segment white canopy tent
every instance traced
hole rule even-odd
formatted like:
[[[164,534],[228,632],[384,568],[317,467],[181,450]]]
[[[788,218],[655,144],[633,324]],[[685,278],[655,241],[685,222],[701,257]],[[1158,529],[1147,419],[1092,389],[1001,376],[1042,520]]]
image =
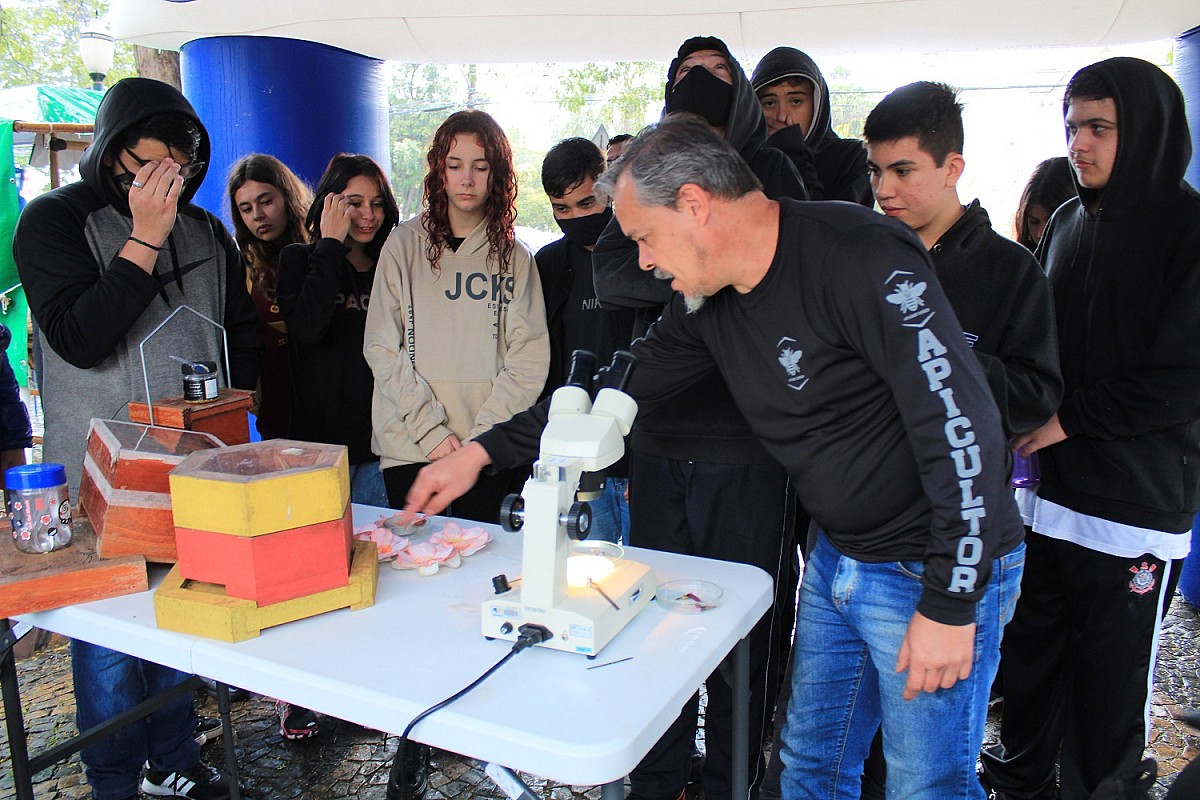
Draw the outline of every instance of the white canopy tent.
[[[240,35],[273,36],[314,41],[386,60],[447,63],[566,62],[664,59],[664,48],[695,34],[718,35],[739,55],[760,56],[780,43],[792,43],[821,54],[962,51],[1073,45],[1115,45],[1175,37],[1200,24],[1200,0],[791,0],[609,0],[599,3],[551,3],[544,0],[361,0],[355,4],[326,0],[112,0],[112,32],[119,40],[162,49],[177,49],[186,42],[202,37]]]

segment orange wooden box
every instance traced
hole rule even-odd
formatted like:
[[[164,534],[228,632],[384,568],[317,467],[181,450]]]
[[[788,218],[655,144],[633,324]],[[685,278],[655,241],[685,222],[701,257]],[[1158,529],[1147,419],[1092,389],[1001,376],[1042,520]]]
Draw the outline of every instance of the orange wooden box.
[[[189,402],[180,396],[153,402],[154,425],[210,433],[226,445],[246,444],[250,441],[248,414],[254,392],[234,389],[220,389],[217,400],[197,403]],[[130,402],[128,408],[130,421],[151,424],[149,409],[145,403]]]
[[[348,585],[353,527],[351,509],[348,504],[342,518],[251,537],[182,528],[176,528],[179,573],[186,580],[223,585],[227,596],[255,601],[260,607]]]
[[[113,559],[100,559],[96,552],[96,536],[87,518],[75,516],[72,521],[72,542],[68,547],[45,554],[28,554],[19,550],[13,541],[7,519],[0,522],[0,618],[45,610],[147,590],[148,582],[145,561],[141,556],[129,556]]]
[[[173,563],[178,559],[169,487],[168,472],[194,451],[222,447],[221,442],[211,434],[111,420],[93,419],[89,433],[79,496],[80,504],[90,518],[96,530],[96,547],[100,557],[109,558],[130,555],[142,555],[149,561]]]

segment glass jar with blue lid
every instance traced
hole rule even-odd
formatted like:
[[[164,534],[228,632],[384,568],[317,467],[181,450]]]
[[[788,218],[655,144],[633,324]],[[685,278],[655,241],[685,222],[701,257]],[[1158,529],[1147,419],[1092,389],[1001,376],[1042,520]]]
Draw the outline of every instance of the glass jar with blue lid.
[[[30,553],[46,553],[69,545],[72,539],[71,524],[71,505],[65,470],[62,464],[46,463],[11,467],[5,471],[5,495],[8,514],[11,522],[13,539],[18,549]]]

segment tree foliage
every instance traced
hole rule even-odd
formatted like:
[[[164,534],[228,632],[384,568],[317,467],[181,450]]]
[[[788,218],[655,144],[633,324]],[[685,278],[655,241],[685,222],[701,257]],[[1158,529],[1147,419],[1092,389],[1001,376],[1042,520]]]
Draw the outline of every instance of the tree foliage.
[[[661,106],[666,65],[655,62],[615,62],[611,63],[589,63],[563,71],[556,99],[559,107],[570,114],[570,119],[562,132],[562,136],[581,136],[589,139],[602,124],[611,136],[620,133],[635,133],[658,116]]]
[[[541,165],[545,154],[535,150],[524,143],[518,131],[507,131],[514,154],[514,161],[518,176],[517,217],[516,224],[554,233],[559,230],[541,183]]]
[[[80,58],[78,43],[79,34],[98,13],[102,18],[108,11],[108,3],[91,0],[24,0],[19,3],[0,3],[0,88],[39,84],[63,86],[90,86],[91,82]],[[136,74],[133,45],[116,43],[113,66],[108,76],[107,83]]]
[[[394,64],[389,95],[389,120],[391,155],[391,182],[403,220],[421,212],[424,177],[428,168],[426,156],[434,134],[443,121],[453,112],[470,107],[482,107],[485,111],[490,99],[479,87],[480,76],[471,64],[459,68],[436,64]],[[518,224],[550,231],[557,230],[540,184],[540,170],[543,154],[525,145],[517,131],[507,131],[518,175]]]
[[[403,220],[416,215],[422,208],[422,187],[426,169],[426,156],[434,133],[448,115],[466,106],[466,85],[445,65],[404,63],[394,65],[389,93],[389,128],[391,152],[391,183]]]
[[[859,85],[850,81],[850,72],[845,66],[838,66],[826,77],[830,90],[830,105],[831,123],[836,133],[841,137],[856,139],[861,137],[866,117],[882,97],[879,93],[866,91]]]

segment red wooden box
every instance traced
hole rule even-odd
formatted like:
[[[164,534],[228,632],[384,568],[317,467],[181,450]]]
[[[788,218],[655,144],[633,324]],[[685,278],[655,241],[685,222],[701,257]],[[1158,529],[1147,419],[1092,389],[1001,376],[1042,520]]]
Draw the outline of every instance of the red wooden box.
[[[169,488],[168,473],[191,453],[201,450],[222,447],[221,442],[211,434],[111,420],[93,419],[89,433],[78,500],[95,527],[97,552],[103,558],[142,554],[149,561],[172,563],[176,561],[176,539]]]
[[[255,536],[243,536],[176,527],[180,573],[185,579],[223,585],[228,596],[255,601],[260,607],[348,585],[353,530],[351,508],[347,505],[342,518]]]

